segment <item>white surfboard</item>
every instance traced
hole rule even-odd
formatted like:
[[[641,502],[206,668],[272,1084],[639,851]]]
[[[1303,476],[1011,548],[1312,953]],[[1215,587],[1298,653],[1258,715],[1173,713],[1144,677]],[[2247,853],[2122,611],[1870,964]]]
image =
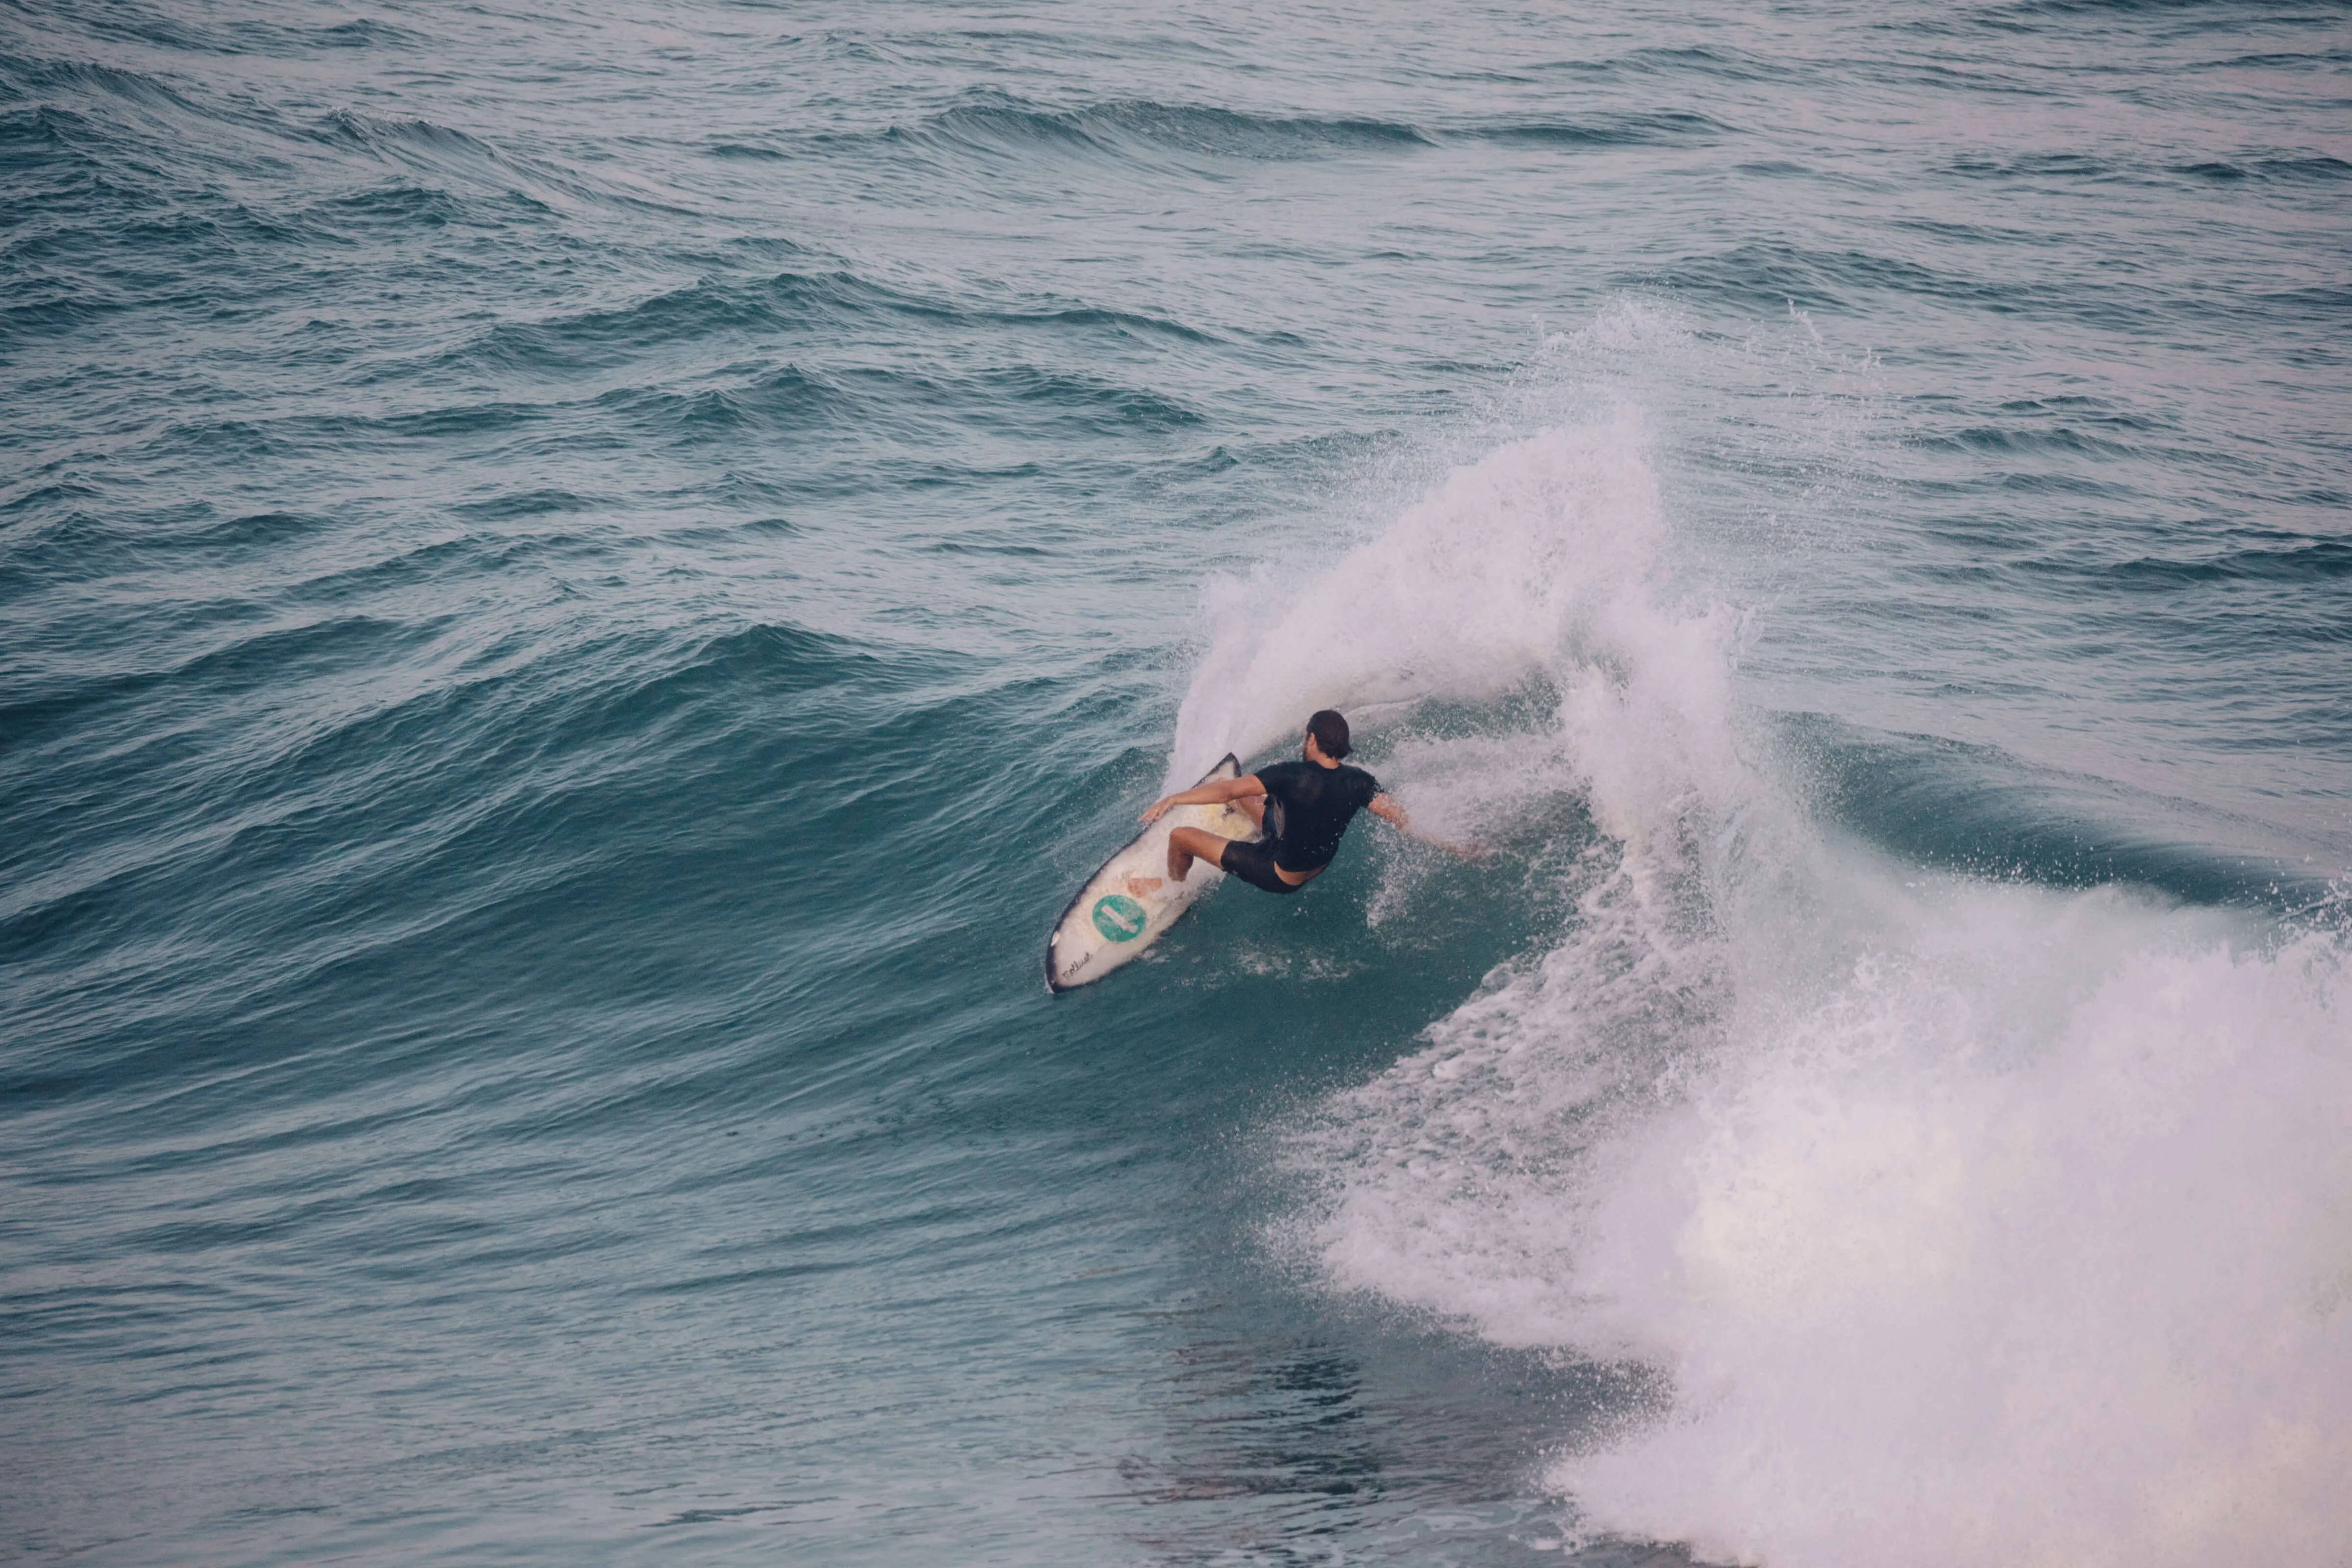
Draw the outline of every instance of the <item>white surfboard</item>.
[[[1093,874],[1065,910],[1049,941],[1045,969],[1049,990],[1058,992],[1094,982],[1143,952],[1203,893],[1224,878],[1222,869],[1196,859],[1183,884],[1166,884],[1168,838],[1176,826],[1201,827],[1227,838],[1251,839],[1259,832],[1246,814],[1229,805],[1174,806],[1116,853]],[[1229,753],[1198,783],[1241,776],[1237,759]],[[1138,898],[1125,886],[1129,876],[1162,879],[1159,891]]]

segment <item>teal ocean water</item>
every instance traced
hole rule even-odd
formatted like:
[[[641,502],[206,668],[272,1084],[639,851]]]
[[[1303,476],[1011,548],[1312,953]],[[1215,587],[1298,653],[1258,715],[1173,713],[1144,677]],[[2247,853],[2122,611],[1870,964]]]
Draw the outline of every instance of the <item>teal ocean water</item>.
[[[74,1563],[1685,1564],[2340,1568],[2352,1526],[2352,33],[2341,6],[2297,0],[1770,5],[475,5],[0,1],[0,1557]],[[1495,850],[1474,868],[1360,822],[1330,872],[1296,900],[1221,887],[1139,963],[1058,998],[1040,973],[1055,912],[1157,791],[1231,751],[1267,762],[1327,703],[1416,819]]]

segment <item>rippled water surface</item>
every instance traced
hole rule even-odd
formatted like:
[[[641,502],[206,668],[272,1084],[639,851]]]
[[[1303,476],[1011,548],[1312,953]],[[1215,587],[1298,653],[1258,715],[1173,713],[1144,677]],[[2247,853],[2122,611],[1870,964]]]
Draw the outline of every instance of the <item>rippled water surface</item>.
[[[0,1554],[76,1563],[1578,1563],[2336,1565],[2352,1526],[2352,31],[2335,5],[1820,5],[1765,9],[687,4],[534,14],[478,5],[0,5]],[[1464,866],[1367,822],[1300,898],[1221,888],[1139,964],[1056,998],[1039,973],[1053,915],[1158,789],[1232,751],[1271,761],[1323,704],[1350,711],[1365,762],[1422,824],[1492,849]]]

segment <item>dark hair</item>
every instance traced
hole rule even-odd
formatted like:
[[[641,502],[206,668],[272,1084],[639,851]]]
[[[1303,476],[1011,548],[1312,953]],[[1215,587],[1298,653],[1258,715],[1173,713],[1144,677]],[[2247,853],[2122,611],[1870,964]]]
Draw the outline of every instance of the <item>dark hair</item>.
[[[1349,730],[1346,720],[1338,710],[1327,709],[1315,713],[1308,721],[1307,731],[1324,754],[1336,761],[1345,758],[1350,752]]]

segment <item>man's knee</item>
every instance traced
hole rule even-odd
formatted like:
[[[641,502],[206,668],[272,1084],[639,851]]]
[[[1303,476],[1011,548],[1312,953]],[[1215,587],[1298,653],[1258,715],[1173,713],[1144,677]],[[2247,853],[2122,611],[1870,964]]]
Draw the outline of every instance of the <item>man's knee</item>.
[[[1199,828],[1179,827],[1171,835],[1171,848],[1192,858],[1204,859],[1214,865],[1219,863],[1222,851],[1226,839]]]

